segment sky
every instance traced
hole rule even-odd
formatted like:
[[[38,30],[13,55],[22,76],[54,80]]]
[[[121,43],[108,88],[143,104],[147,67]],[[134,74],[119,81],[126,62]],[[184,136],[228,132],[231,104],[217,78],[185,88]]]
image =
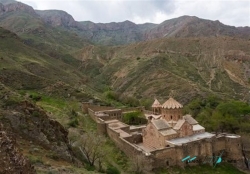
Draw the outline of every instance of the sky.
[[[185,15],[194,16],[205,19],[214,20],[218,20],[226,25],[239,26],[250,26],[250,0],[18,0],[33,7],[34,9],[43,10],[47,10],[54,9],[66,11],[68,13],[77,21],[88,21],[105,23],[114,22],[120,22],[128,20],[138,24],[147,22],[154,23],[160,23],[166,20],[178,17]]]

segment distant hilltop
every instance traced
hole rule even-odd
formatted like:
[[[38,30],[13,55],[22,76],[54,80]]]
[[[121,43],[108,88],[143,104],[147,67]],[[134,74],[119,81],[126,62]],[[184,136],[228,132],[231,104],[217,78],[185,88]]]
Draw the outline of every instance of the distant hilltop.
[[[214,21],[202,19],[194,16],[183,16],[176,18],[167,20],[159,24],[148,23],[142,24],[136,24],[132,22],[127,20],[123,22],[100,23],[96,23],[89,21],[81,22],[75,21],[73,17],[66,12],[59,10],[34,10],[32,7],[20,2],[9,0],[0,0],[0,16],[6,17],[2,15],[12,12],[24,12],[37,18],[37,20],[41,20],[48,25],[55,27],[62,27],[67,30],[73,31],[83,38],[97,44],[108,45],[127,44],[136,42],[140,41],[151,40],[159,38],[180,37],[211,37],[226,36],[246,38],[250,38],[250,27],[236,27],[225,25],[218,21],[219,20]]]

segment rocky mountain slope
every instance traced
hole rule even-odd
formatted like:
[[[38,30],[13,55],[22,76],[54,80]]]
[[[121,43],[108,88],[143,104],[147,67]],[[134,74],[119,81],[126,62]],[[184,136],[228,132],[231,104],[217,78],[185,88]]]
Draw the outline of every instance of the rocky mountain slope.
[[[69,144],[68,135],[68,131],[57,121],[52,119],[52,114],[35,104],[34,102],[42,98],[40,97],[35,98],[25,92],[34,90],[36,92],[48,91],[48,87],[55,83],[61,83],[61,91],[67,89],[67,93],[59,96],[63,98],[69,94],[73,97],[74,84],[80,85],[83,78],[83,74],[77,71],[73,65],[49,56],[35,49],[24,44],[22,40],[15,34],[0,27],[0,99],[0,121],[4,127],[4,131],[0,125],[1,152],[5,154],[1,156],[1,169],[0,173],[6,173],[6,171],[13,173],[35,173],[34,168],[30,165],[36,163],[42,163],[41,155],[44,155],[47,161],[51,158],[57,159],[71,165],[76,161]],[[67,77],[69,73],[72,73],[71,79]],[[78,91],[83,97],[85,94]],[[38,155],[37,153],[43,151]],[[53,95],[56,96],[55,92]]]
[[[250,32],[250,27],[236,27],[225,25],[218,21],[214,21],[202,19],[194,16],[183,16],[178,18],[167,20],[159,24],[145,23],[147,24],[136,24],[132,22],[128,21],[121,22],[115,23],[116,22],[106,23],[94,23],[90,21],[82,22],[75,22],[71,15],[61,11],[55,11],[48,10],[44,11],[36,11],[41,17],[44,21],[53,26],[59,26],[64,27],[77,33],[81,36],[96,44],[107,45],[127,44],[142,41],[155,39],[159,38],[182,37],[206,37],[229,36],[234,37],[249,38]]]
[[[192,97],[205,91],[227,96],[232,95],[237,98],[244,96],[249,87],[249,71],[248,66],[249,52],[248,45],[249,27],[233,27],[225,25],[217,21],[211,21],[189,16],[185,16],[165,21],[160,24],[135,24],[129,21],[105,24],[89,22],[76,22],[73,17],[65,12],[56,10],[36,11],[31,7],[19,2],[2,0],[0,20],[0,25],[16,33],[21,39],[16,47],[21,51],[27,45],[44,51],[51,56],[38,54],[33,51],[27,53],[31,58],[23,58],[18,55],[23,53],[13,53],[12,57],[6,54],[12,42],[5,42],[3,49],[1,78],[4,84],[20,89],[28,87],[24,79],[37,79],[28,84],[29,88],[44,88],[53,81],[60,80],[66,83],[77,84],[83,82],[102,92],[99,88],[111,87],[118,92],[132,94],[138,98],[160,94],[166,96],[170,90],[177,88],[184,93],[189,92]],[[131,45],[112,47],[88,45],[82,38],[86,39],[93,43],[107,45],[137,42]],[[33,60],[30,55],[36,55]],[[68,73],[72,78],[66,78]],[[20,65],[25,68],[20,70]],[[25,77],[21,80],[20,76]]]
[[[68,83],[74,84],[79,83],[84,79],[84,75],[79,71],[76,70],[76,65],[80,67],[80,62],[70,56],[62,57],[59,59],[51,57],[43,53],[38,50],[28,46],[23,43],[24,41],[17,36],[13,33],[2,28],[0,28],[0,43],[1,47],[0,58],[0,76],[1,82],[15,89],[40,89],[45,87],[52,83],[54,83],[59,80]],[[68,73],[71,73],[71,78],[68,78]]]
[[[159,24],[153,24],[149,23],[143,24],[136,24],[130,21],[105,23],[94,23],[90,21],[81,22],[75,21],[71,15],[63,11],[57,10],[35,10],[31,7],[22,3],[14,1],[2,0],[0,3],[0,26],[1,26],[16,33],[20,36],[27,39],[27,43],[31,44],[33,42],[38,46],[48,47],[58,45],[55,49],[62,51],[66,49],[72,49],[75,47],[79,48],[80,45],[86,44],[86,41],[100,45],[121,45],[160,38],[181,37],[198,37],[225,36],[245,38],[249,38],[250,32],[250,27],[234,27],[225,25],[218,21],[214,21],[202,19],[192,16],[183,16],[178,18],[167,20]]]
[[[74,165],[81,166],[72,149],[68,137],[69,130],[78,131],[82,133],[93,126],[81,112],[79,102],[92,100],[102,104],[113,104],[107,102],[106,94],[112,94],[113,100],[118,100],[125,96],[129,103],[134,99],[138,101],[135,106],[144,100],[151,100],[155,97],[163,101],[171,94],[184,105],[198,96],[205,97],[212,94],[220,98],[241,100],[249,102],[250,92],[250,52],[249,27],[234,27],[225,25],[217,21],[211,21],[189,16],[168,20],[160,24],[135,24],[129,21],[107,24],[75,21],[72,16],[62,11],[54,10],[38,11],[25,4],[10,0],[0,0],[0,43],[0,123],[1,157],[6,160],[1,160],[1,172],[10,167],[14,173],[20,172],[29,173],[34,173],[33,164],[36,170],[47,171],[54,169],[60,173],[77,173]],[[87,173],[84,169],[79,169],[79,173]],[[121,105],[121,101],[116,101],[116,105]]]
[[[0,165],[1,165],[0,173],[21,173],[34,174],[35,172],[34,168],[30,163],[22,154],[18,148],[17,148],[15,140],[4,128],[2,124],[0,124],[0,139],[1,149],[0,153],[1,157]]]
[[[243,28],[239,27],[238,28],[236,27],[225,25],[218,21],[214,21],[202,19],[199,18],[194,16],[183,16],[178,18],[167,20],[163,22],[155,27],[151,29],[146,31],[144,35],[144,39],[149,40],[158,38],[181,37],[208,37],[229,36],[234,37],[249,38],[250,31],[250,27],[244,27],[245,32],[244,33]]]
[[[198,95],[214,94],[222,97],[243,99],[248,101],[249,93],[249,80],[250,76],[249,72],[250,50],[249,51],[250,42],[247,40],[228,37],[214,37],[208,38],[169,38],[132,44],[128,46],[116,47],[111,47],[105,50],[100,48],[94,47],[83,49],[75,55],[85,63],[85,67],[84,72],[93,78],[92,85],[100,90],[104,90],[105,86],[111,86],[116,92],[140,98],[168,97],[172,89],[176,91],[176,97],[184,103]],[[96,66],[96,71],[92,70]]]
[[[73,51],[87,44],[85,40],[79,37],[74,33],[70,31],[67,31],[58,27],[58,28],[53,27],[49,21],[43,20],[36,12],[33,8],[27,5],[20,2],[12,1],[7,1],[3,0],[5,1],[0,1],[0,26],[13,32],[23,39],[23,42],[28,45],[36,48],[42,50],[46,53],[54,57],[58,57],[63,55],[68,54],[69,51]]]

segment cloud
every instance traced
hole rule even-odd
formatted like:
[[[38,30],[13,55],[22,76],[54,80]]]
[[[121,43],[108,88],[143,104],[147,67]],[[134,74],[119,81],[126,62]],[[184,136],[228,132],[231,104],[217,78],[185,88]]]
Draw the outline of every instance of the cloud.
[[[239,26],[250,26],[250,1],[246,0],[211,0],[207,1],[203,0],[196,0],[194,1],[178,1],[176,5],[178,7],[174,13],[178,16],[184,15],[186,14],[196,16],[202,18],[213,20],[219,20],[223,23],[230,25]]]
[[[44,10],[47,9],[57,9],[66,11],[73,16],[76,21],[85,21],[89,20],[95,22],[100,22],[104,23],[111,22],[118,22],[128,20],[138,23],[152,22],[153,23],[160,23],[165,20],[185,15],[196,16],[202,18],[213,20],[219,20],[227,25],[242,26],[250,26],[250,0],[52,0],[19,0],[32,6],[36,9]]]

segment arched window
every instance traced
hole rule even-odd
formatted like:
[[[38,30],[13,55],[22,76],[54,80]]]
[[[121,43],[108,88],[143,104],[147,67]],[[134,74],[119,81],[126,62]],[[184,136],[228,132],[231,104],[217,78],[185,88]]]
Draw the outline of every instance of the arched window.
[[[172,121],[172,114],[170,117]]]

